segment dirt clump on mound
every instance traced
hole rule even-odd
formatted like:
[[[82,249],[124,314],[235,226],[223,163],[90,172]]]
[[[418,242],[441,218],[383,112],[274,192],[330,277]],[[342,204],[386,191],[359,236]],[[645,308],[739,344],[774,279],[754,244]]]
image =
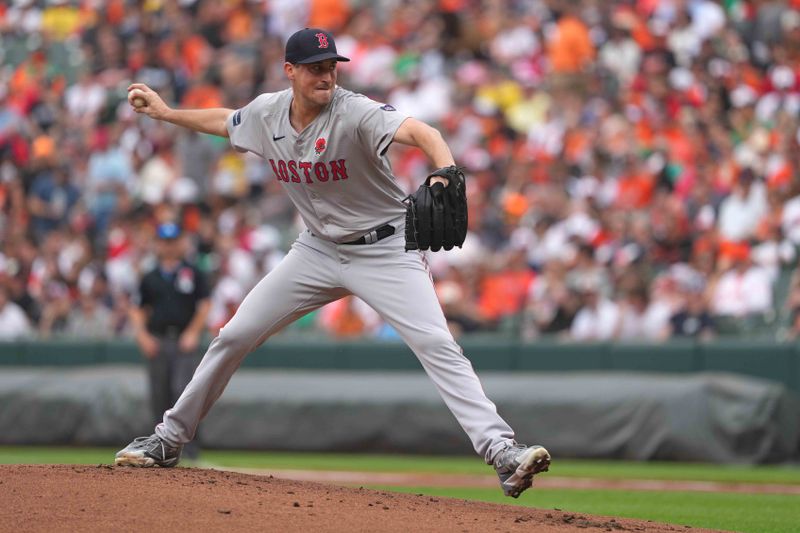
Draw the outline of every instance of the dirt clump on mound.
[[[0,531],[70,531],[93,532],[146,530],[161,531],[215,531],[238,532],[253,531],[376,532],[513,532],[517,531],[560,532],[601,530],[608,531],[686,532],[690,528],[655,523],[453,499],[335,486],[214,470],[181,468],[173,469],[139,469],[96,465],[2,465],[0,471]]]

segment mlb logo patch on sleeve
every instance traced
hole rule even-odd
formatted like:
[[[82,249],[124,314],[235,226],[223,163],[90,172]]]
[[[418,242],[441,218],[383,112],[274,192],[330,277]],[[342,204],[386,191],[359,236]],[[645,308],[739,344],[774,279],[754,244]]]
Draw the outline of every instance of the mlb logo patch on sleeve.
[[[379,108],[385,111],[396,111],[396,108],[389,104],[385,104]]]
[[[237,110],[233,117],[233,127],[238,126],[241,122],[241,110]]]

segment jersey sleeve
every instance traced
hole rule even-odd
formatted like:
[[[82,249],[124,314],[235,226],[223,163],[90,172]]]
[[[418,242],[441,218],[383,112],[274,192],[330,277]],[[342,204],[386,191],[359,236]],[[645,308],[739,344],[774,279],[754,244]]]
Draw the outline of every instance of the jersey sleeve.
[[[352,125],[356,132],[357,138],[364,148],[378,157],[383,156],[391,143],[398,128],[409,116],[396,110],[393,106],[375,101],[360,95],[351,99],[348,111],[348,117],[353,121]]]
[[[263,145],[262,140],[265,134],[263,117],[268,94],[259,96],[244,107],[236,110],[227,117],[226,125],[231,145],[239,152],[252,152],[263,157]]]

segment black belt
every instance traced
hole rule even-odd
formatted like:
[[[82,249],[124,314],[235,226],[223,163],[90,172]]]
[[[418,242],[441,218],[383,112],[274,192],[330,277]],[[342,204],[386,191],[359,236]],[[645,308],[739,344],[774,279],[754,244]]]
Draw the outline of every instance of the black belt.
[[[386,224],[371,231],[365,235],[355,240],[339,244],[348,245],[357,245],[372,244],[392,235],[395,233],[395,228],[388,224]]]

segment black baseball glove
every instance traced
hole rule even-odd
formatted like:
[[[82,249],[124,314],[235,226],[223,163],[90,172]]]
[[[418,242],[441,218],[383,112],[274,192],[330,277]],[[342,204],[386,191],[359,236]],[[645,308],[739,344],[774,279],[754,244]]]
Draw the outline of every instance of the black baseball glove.
[[[405,250],[430,250],[436,252],[442,248],[449,250],[456,246],[461,247],[465,239],[467,231],[468,213],[465,185],[465,177],[460,167],[450,166],[437,170],[428,176],[424,183],[412,194],[405,199],[406,209]],[[430,186],[430,181],[435,175],[449,179],[447,187],[438,182]]]

